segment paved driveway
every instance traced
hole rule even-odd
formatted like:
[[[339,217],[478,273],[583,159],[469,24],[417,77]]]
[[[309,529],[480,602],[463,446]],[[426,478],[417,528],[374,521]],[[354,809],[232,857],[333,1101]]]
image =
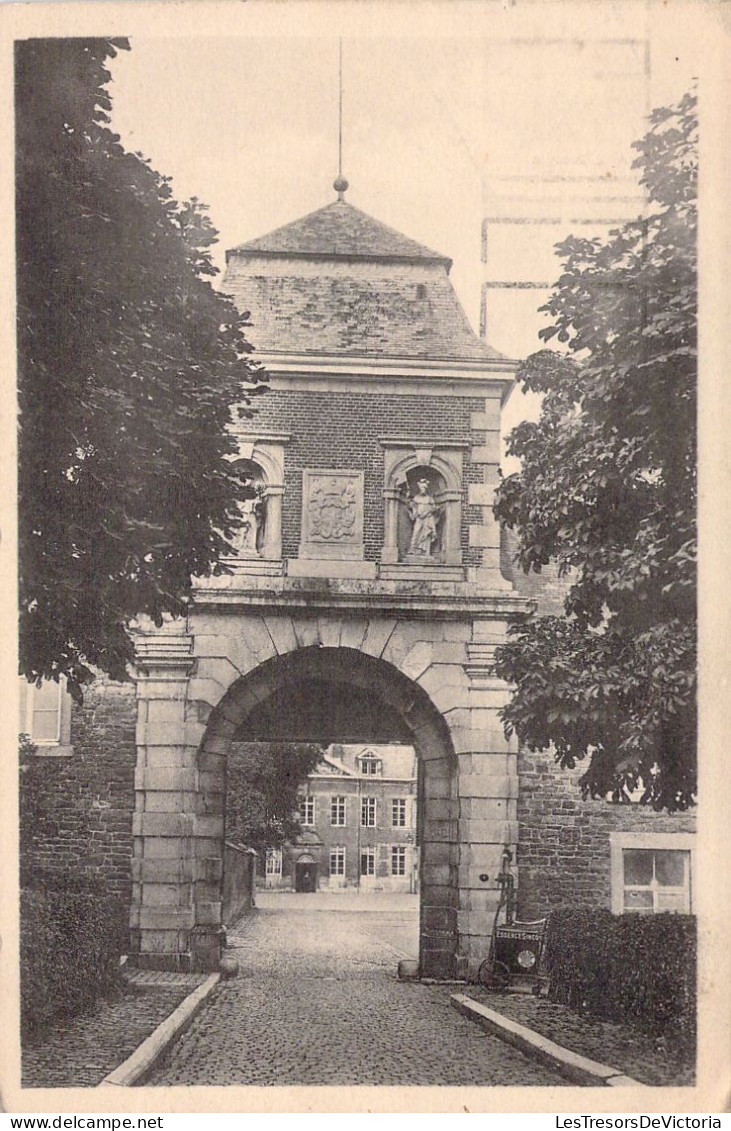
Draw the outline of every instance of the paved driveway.
[[[228,934],[242,970],[236,979],[219,984],[148,1085],[563,1085],[563,1080],[459,1016],[449,1005],[449,995],[456,987],[399,983],[396,976],[397,959],[416,955],[418,904],[417,897],[337,894],[294,895],[265,893],[258,896],[258,911]]]

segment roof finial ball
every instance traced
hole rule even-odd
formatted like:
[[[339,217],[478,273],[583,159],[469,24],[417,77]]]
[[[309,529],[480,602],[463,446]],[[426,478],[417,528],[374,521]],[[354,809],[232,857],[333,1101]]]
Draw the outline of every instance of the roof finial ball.
[[[349,186],[349,182],[340,173],[333,183],[333,187],[338,195],[338,200],[342,201],[344,198],[344,194],[347,190]]]

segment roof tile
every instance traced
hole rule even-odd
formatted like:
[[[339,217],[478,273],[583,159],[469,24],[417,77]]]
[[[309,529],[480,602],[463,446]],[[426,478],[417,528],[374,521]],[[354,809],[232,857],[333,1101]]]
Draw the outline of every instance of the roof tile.
[[[451,260],[393,229],[343,200],[336,200],[326,206],[254,240],[242,244],[230,251],[227,255],[266,254],[287,254],[309,256],[398,259],[439,261],[450,267]]]

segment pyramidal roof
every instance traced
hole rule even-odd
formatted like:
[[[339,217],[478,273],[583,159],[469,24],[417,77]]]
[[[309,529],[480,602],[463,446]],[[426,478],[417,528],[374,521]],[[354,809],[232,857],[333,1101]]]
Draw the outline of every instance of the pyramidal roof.
[[[227,253],[227,258],[231,255],[275,255],[359,259],[422,261],[441,263],[449,270],[452,263],[451,259],[402,234],[342,199],[337,199],[329,204],[263,236],[242,244]]]
[[[380,357],[483,362],[503,357],[474,333],[448,276],[453,261],[393,229],[342,199],[344,181],[337,181],[338,199],[307,215],[228,251],[223,289],[250,318],[249,339],[258,351],[276,353]]]

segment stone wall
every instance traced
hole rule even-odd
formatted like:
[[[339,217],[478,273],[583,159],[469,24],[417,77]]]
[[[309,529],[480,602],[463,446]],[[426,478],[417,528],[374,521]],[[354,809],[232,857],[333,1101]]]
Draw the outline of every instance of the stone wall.
[[[560,907],[611,907],[611,881],[610,834],[619,832],[660,834],[695,832],[695,815],[691,813],[670,815],[656,812],[637,803],[615,804],[602,800],[583,801],[578,782],[583,770],[561,771],[550,753],[534,754],[523,751],[518,756],[519,789],[518,804],[518,848],[517,859],[519,878],[518,913],[521,918],[534,918]]]
[[[85,690],[83,707],[73,707],[71,715],[71,754],[56,755],[52,746],[27,760],[21,772],[21,881],[31,883],[42,875],[69,873],[103,884],[104,890],[128,901],[131,895],[132,815],[135,799],[134,791],[136,702],[134,685],[100,680]]]
[[[526,918],[539,917],[557,907],[611,907],[611,872],[610,833],[652,834],[695,833],[695,813],[669,815],[656,812],[638,803],[616,804],[602,800],[583,800],[579,781],[586,766],[579,765],[574,771],[561,770],[550,751],[534,754],[522,749],[518,758],[519,789],[518,826],[519,916]],[[504,576],[512,582],[520,596],[535,600],[539,616],[563,616],[563,605],[571,578],[560,577],[555,563],[550,563],[539,573],[524,573],[515,560],[517,537],[512,530],[501,531],[501,567]]]

